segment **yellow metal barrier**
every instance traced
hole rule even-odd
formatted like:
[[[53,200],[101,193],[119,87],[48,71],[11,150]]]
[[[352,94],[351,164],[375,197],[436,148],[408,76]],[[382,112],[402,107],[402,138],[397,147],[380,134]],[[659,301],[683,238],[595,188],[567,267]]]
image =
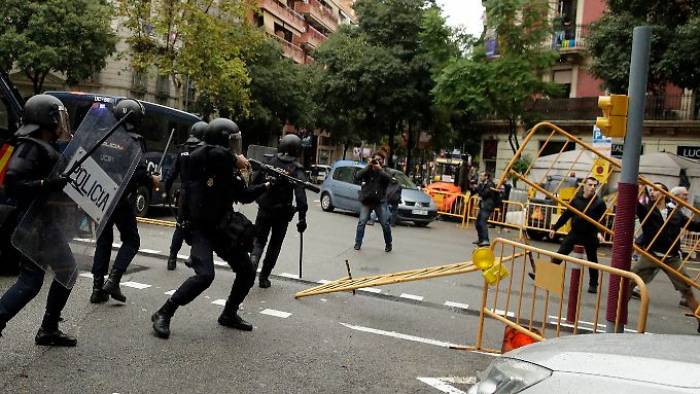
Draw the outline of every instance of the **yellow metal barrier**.
[[[169,221],[156,219],[146,218],[139,217],[138,219],[137,217],[137,222],[142,223],[156,225],[170,227],[176,227],[177,222],[173,221]]]
[[[466,194],[450,192],[446,192],[426,189],[425,191],[429,194],[434,201],[437,207],[437,213],[439,215],[461,219],[463,226],[466,220],[465,218],[470,194]]]

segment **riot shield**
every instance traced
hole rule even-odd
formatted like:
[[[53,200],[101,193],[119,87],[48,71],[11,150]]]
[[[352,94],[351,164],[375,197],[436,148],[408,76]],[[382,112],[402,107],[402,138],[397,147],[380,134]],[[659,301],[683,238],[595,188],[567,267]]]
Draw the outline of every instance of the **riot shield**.
[[[102,104],[96,103],[89,111],[52,171],[52,176],[65,175],[70,180],[63,190],[37,196],[26,213],[21,219],[12,237],[12,244],[30,260],[44,270],[51,269],[59,282],[68,288],[72,287],[77,277],[77,267],[68,243],[76,236],[86,221],[94,225],[96,237],[99,237],[116,205],[119,201],[142,155],[141,147],[126,133],[122,126],[114,128],[117,122],[111,111]],[[85,159],[80,161],[106,134],[114,129],[112,134]]]
[[[247,158],[256,160],[262,163],[269,163],[270,158],[274,157],[277,153],[277,148],[264,146],[254,145],[248,145]]]

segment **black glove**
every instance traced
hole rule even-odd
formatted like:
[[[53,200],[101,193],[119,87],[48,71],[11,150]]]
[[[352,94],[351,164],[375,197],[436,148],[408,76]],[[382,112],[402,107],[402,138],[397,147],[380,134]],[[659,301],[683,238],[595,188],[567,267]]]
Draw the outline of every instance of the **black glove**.
[[[303,233],[307,228],[307,224],[305,220],[299,220],[297,223],[297,229],[299,233]]]
[[[57,177],[43,180],[42,183],[43,189],[47,191],[60,191],[66,186],[68,182],[68,177],[59,176]]]

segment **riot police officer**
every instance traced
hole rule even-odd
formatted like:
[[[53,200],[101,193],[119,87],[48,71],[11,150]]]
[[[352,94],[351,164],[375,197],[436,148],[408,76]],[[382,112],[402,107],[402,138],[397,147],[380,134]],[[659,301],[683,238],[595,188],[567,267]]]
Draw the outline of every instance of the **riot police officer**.
[[[139,185],[154,183],[153,176],[148,173],[145,159],[142,158],[135,170],[126,189],[105,226],[103,231],[97,240],[92,269],[93,279],[93,291],[90,299],[90,303],[102,303],[107,302],[110,296],[120,302],[126,302],[126,298],[120,290],[120,284],[121,278],[140,248],[140,241],[134,208],[135,200],[135,192]],[[145,145],[142,138],[137,132],[145,114],[145,110],[142,104],[135,100],[125,99],[118,102],[113,109],[116,118],[119,119],[130,111],[134,112],[125,123],[125,128],[129,134],[140,146],[142,151],[145,151]],[[118,228],[122,244],[118,251],[112,268],[105,283],[104,278],[108,271],[113,241],[113,228],[114,224]]]
[[[189,165],[190,154],[198,147],[204,144],[203,140],[208,124],[202,120],[191,126],[190,135],[185,144],[185,150],[178,155],[173,168],[169,176],[165,182],[165,190],[169,194],[175,180],[178,176],[181,180],[181,184],[178,201],[177,224],[172,239],[170,249],[170,254],[167,263],[167,270],[173,270],[176,268],[177,254],[181,248],[184,238],[183,226],[186,225],[187,219],[182,208],[182,203],[184,199],[184,192],[186,189],[186,184],[191,181],[191,173]]]
[[[238,171],[247,166],[247,161],[241,154],[241,133],[236,124],[231,120],[221,118],[211,121],[204,137],[206,145],[197,148],[190,156],[190,167],[192,171],[192,180],[186,187],[183,211],[192,224],[188,229],[191,245],[190,259],[195,275],[187,279],[152,317],[154,333],[161,338],[168,338],[170,334],[170,321],[177,308],[189,303],[211,285],[215,275],[213,256],[213,251],[229,264],[237,275],[223,311],[218,320],[221,325],[247,331],[252,330],[252,325],[240,317],[237,312],[240,305],[247,295],[254,282],[255,276],[255,269],[246,250],[248,242],[240,242],[248,236],[236,230],[242,226],[246,229],[245,224],[235,220],[243,215],[233,212],[233,202],[250,203],[270,187],[270,183],[248,187]],[[252,233],[249,241],[252,245]]]
[[[24,106],[23,125],[15,134],[18,138],[18,145],[10,160],[6,174],[5,183],[8,194],[16,203],[19,219],[26,212],[35,198],[43,196],[51,192],[63,190],[67,183],[67,177],[48,178],[60,155],[54,146],[59,139],[69,139],[70,133],[66,109],[58,98],[47,95],[37,95],[30,98]],[[20,265],[20,273],[16,283],[0,298],[0,336],[7,323],[28,303],[40,292],[45,272],[22,255]],[[35,338],[36,345],[53,346],[74,346],[78,343],[75,338],[60,331],[58,327],[62,311],[69,297],[71,290],[54,279],[48,293],[46,309],[41,326]],[[53,249],[52,253],[70,264],[75,265],[75,261],[67,242],[58,230],[53,243],[40,246]]]
[[[304,186],[300,184],[295,185],[281,179],[276,185],[257,199],[259,207],[255,223],[256,235],[253,251],[251,255],[251,261],[257,266],[269,237],[269,243],[259,277],[259,287],[268,289],[271,285],[269,276],[277,261],[288,226],[295,213],[298,212],[297,230],[302,233],[307,229],[306,214],[308,207]],[[303,181],[306,180],[302,165],[296,160],[301,151],[301,141],[299,137],[293,134],[287,134],[280,141],[277,155],[269,160],[268,164],[284,170],[290,175]],[[254,174],[253,183],[261,183],[265,180],[264,173],[260,171]],[[296,209],[292,204],[293,194],[296,201]]]

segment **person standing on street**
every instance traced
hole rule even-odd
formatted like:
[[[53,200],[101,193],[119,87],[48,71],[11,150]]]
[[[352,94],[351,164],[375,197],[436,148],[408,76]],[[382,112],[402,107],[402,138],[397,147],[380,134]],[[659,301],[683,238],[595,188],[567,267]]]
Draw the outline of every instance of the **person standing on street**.
[[[575,245],[582,245],[585,249],[588,261],[598,263],[597,254],[597,249],[603,238],[597,227],[569,210],[566,210],[552,227],[549,233],[550,240],[554,238],[557,230],[571,220],[571,229],[562,242],[557,253],[567,255],[573,250]],[[596,221],[603,221],[607,207],[604,201],[596,192],[600,182],[595,177],[588,177],[584,181],[581,191],[575,195],[570,204],[577,210],[585,214]],[[593,294],[597,293],[599,272],[593,268],[589,268],[589,281],[588,292]],[[553,259],[554,264],[560,264],[561,260]]]
[[[211,121],[204,137],[206,145],[197,148],[191,155],[192,181],[187,187],[183,210],[192,223],[188,233],[191,240],[191,263],[196,275],[187,279],[151,318],[156,336],[166,339],[170,337],[170,321],[178,307],[187,305],[211,285],[215,276],[213,257],[214,252],[229,264],[236,275],[231,291],[222,313],[218,319],[220,325],[250,332],[254,327],[238,315],[239,308],[255,281],[255,269],[249,257],[254,235],[253,225],[241,214],[233,211],[233,202],[250,203],[271,187],[269,183],[247,187],[239,170],[250,166],[247,160],[241,153],[241,134],[237,125],[229,119],[219,118]]]
[[[360,199],[361,205],[356,234],[354,249],[360,251],[364,235],[365,227],[370,217],[371,211],[374,211],[382,227],[385,244],[385,252],[392,252],[392,239],[389,214],[386,197],[386,189],[391,181],[391,177],[383,168],[384,157],[381,153],[377,152],[367,166],[357,172],[355,179],[361,184]]]
[[[298,213],[297,232],[302,233],[307,229],[306,216],[308,208],[305,190],[303,184],[293,184],[285,180],[280,180],[272,188],[264,193],[257,199],[258,211],[255,222],[256,234],[251,260],[255,266],[256,270],[269,236],[269,243],[259,276],[259,288],[269,288],[271,284],[269,277],[276,264],[287,231],[288,225],[296,212]],[[267,163],[302,181],[307,181],[302,166],[297,160],[301,152],[301,141],[299,137],[293,134],[286,134],[280,141],[277,155]],[[265,182],[265,175],[262,169],[253,174],[253,184],[261,184]],[[293,195],[296,202],[296,208],[292,204]]]
[[[172,170],[165,182],[165,187],[166,193],[170,194],[175,179],[180,178],[180,189],[178,197],[178,204],[177,221],[171,242],[169,257],[167,263],[167,270],[176,270],[177,255],[181,248],[184,240],[184,233],[183,228],[186,224],[187,220],[182,209],[182,203],[184,199],[184,193],[186,189],[186,184],[191,181],[191,170],[189,164],[190,154],[198,147],[204,144],[203,140],[208,124],[202,120],[191,126],[190,135],[185,144],[185,150],[178,155]]]
[[[59,139],[69,139],[70,133],[67,110],[59,99],[48,95],[37,95],[28,99],[24,107],[23,126],[14,134],[20,139],[9,163],[5,180],[5,184],[8,195],[15,202],[17,211],[17,220],[25,214],[35,198],[47,195],[52,192],[63,190],[67,183],[67,178],[62,177],[48,178],[60,155],[54,146]],[[20,273],[15,284],[6,291],[0,299],[0,338],[7,323],[34,298],[38,295],[43,284],[45,272],[23,255],[20,258]],[[77,339],[59,330],[58,325],[61,320],[61,313],[66,304],[71,292],[54,278],[49,289],[44,317],[35,339],[36,345],[51,346],[76,346]],[[56,237],[51,244],[45,244],[40,247],[54,249],[54,253],[75,265],[75,260],[66,240],[60,232],[56,231]]]
[[[491,179],[490,173],[484,171],[480,175],[479,182],[474,191],[480,198],[479,207],[479,211],[475,225],[478,237],[478,240],[473,243],[480,247],[490,245],[488,229],[488,220],[496,206],[497,196],[494,183]]]
[[[140,240],[134,207],[136,198],[135,193],[139,185],[146,184],[151,185],[156,181],[153,176],[148,173],[145,161],[142,157],[135,170],[126,189],[96,242],[96,246],[92,269],[93,281],[93,291],[90,299],[90,303],[104,303],[108,301],[110,296],[119,302],[126,303],[126,298],[120,290],[120,280],[140,248]],[[135,100],[125,99],[118,102],[113,110],[118,120],[130,111],[134,113],[125,124],[125,128],[130,135],[141,147],[142,151],[145,151],[143,137],[136,133],[145,115],[145,111],[141,103]],[[104,276],[108,273],[113,241],[113,228],[115,224],[119,231],[122,244],[119,248],[112,268],[105,283]]]
[[[700,231],[700,222],[695,217],[692,221],[683,213],[681,207],[669,207],[666,203],[666,195],[657,189],[652,189],[651,193],[646,193],[645,197],[646,201],[639,201],[637,208],[637,216],[642,223],[642,234],[637,244],[673,269],[678,270],[687,277],[688,273],[681,266],[682,262],[679,237],[682,229],[689,231]],[[645,284],[651,282],[659,271],[661,267],[643,253],[632,267],[631,272],[638,274]],[[698,308],[699,304],[689,284],[668,272],[664,271],[669,278],[672,284],[686,302],[688,308],[694,313]],[[667,187],[661,183],[654,183],[657,188],[668,191]],[[700,318],[698,318],[698,333],[700,333]]]

